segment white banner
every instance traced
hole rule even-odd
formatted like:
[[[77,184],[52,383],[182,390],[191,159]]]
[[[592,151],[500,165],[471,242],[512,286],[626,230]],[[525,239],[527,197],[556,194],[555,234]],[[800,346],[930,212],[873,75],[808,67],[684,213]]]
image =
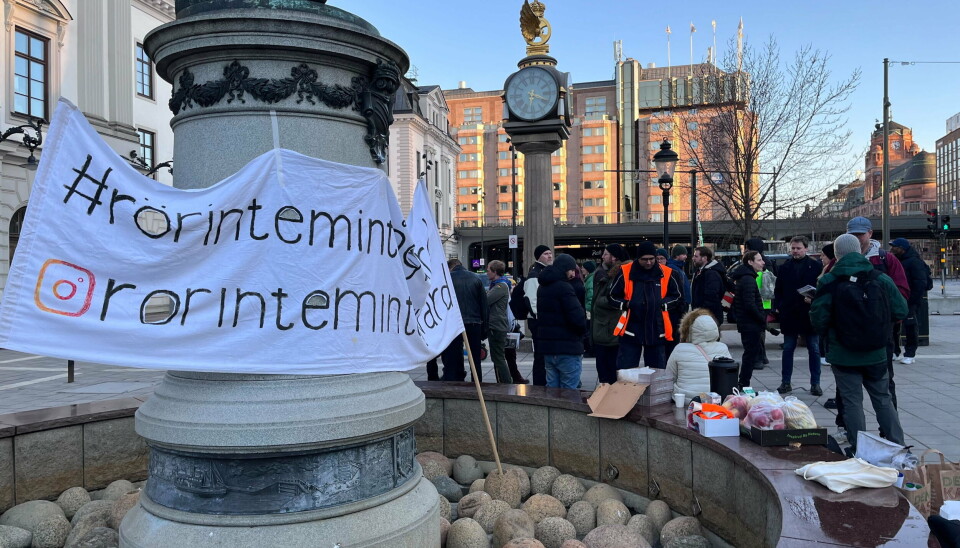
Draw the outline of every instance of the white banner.
[[[107,146],[75,107],[62,99],[52,121],[0,310],[0,347],[63,358],[143,368],[277,374],[333,374],[409,370],[436,356],[464,329],[429,201],[421,184],[408,220],[404,220],[388,180],[380,170],[328,162],[279,148],[261,155],[236,174],[208,189],[175,190],[143,176]]]

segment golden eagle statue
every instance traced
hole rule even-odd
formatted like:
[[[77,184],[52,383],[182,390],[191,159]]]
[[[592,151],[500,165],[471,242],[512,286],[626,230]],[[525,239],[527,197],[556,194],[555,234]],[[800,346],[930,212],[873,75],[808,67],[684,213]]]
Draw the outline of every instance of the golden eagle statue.
[[[543,16],[546,8],[544,4],[538,0],[536,0],[531,4],[529,0],[525,0],[520,12],[520,25],[523,36],[528,45],[526,49],[527,55],[546,54],[550,51],[547,43],[551,36],[551,28],[549,23]]]

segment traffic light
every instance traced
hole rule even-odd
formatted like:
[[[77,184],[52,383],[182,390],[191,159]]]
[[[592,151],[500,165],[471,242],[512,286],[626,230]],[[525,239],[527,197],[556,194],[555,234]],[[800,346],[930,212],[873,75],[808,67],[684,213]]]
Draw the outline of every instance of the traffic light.
[[[941,228],[939,221],[938,209],[934,208],[935,209],[928,210],[926,213],[928,217],[928,229],[935,233],[939,232]]]
[[[946,216],[943,216],[940,222],[940,226],[941,226],[943,232],[949,232],[950,228],[950,217],[945,215]]]

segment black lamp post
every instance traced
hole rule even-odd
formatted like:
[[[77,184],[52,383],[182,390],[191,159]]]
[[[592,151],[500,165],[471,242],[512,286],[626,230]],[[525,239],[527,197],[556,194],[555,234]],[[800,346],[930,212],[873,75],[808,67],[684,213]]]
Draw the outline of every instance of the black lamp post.
[[[9,128],[0,135],[0,143],[17,134],[22,134],[21,143],[28,148],[30,154],[24,167],[29,170],[37,170],[37,160],[34,154],[35,149],[41,145],[43,140],[41,128],[44,122],[42,119],[38,119],[30,118],[26,124]],[[30,135],[26,130],[31,130],[34,135]]]
[[[671,145],[667,139],[664,139],[658,152],[654,155],[653,160],[659,174],[658,185],[662,192],[662,201],[664,214],[663,239],[663,245],[665,249],[669,249],[669,201],[670,191],[673,185],[673,177],[675,168],[678,161],[678,157],[677,153],[673,151]]]
[[[478,217],[480,220],[481,233],[480,260],[480,266],[484,267],[485,271],[485,236],[484,232],[485,228],[484,216],[485,210],[484,205],[485,197],[485,193],[482,189],[479,193],[478,202]]]
[[[517,154],[510,138],[505,142],[510,143],[509,148],[511,155],[511,181],[512,203],[512,230],[511,234],[517,236],[517,212],[516,187],[516,164]],[[511,249],[511,258],[513,269],[513,275],[515,280],[519,280],[520,272],[518,262],[518,246]]]

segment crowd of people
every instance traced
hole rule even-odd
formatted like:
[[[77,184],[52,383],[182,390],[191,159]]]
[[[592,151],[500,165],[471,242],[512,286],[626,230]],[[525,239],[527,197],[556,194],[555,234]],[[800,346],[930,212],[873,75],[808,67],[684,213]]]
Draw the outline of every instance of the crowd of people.
[[[747,239],[741,259],[727,269],[707,245],[693,248],[689,276],[686,262],[689,249],[679,244],[668,250],[645,241],[638,245],[633,259],[619,243],[605,245],[598,265],[591,260],[579,265],[573,257],[540,244],[534,251],[535,262],[522,282],[506,276],[504,263],[495,259],[487,264],[486,284],[454,258],[448,264],[479,380],[481,339],[487,339],[498,383],[528,383],[517,370],[516,351],[523,320],[533,340],[534,358],[532,377],[533,385],[575,389],[580,387],[584,354],[595,357],[598,383],[616,383],[618,370],[643,366],[670,371],[676,391],[690,398],[710,390],[709,365],[713,359],[733,358],[719,335],[724,322],[735,324],[743,347],[739,368],[738,387],[751,386],[753,372],[769,364],[765,350],[765,334],[783,335],[780,394],[793,393],[794,354],[798,345],[807,345],[810,395],[822,396],[821,377],[822,367],[831,365],[836,381],[836,395],[825,403],[838,409],[837,421],[855,450],[857,432],[864,429],[863,388],[868,392],[883,436],[899,444],[905,443],[896,408],[893,360],[913,364],[918,346],[917,313],[931,283],[930,270],[905,238],[892,239],[889,252],[874,238],[870,219],[858,216],[847,223],[847,232],[820,250],[820,261],[808,255],[810,243],[804,235],[789,240],[789,257],[780,264],[766,257],[762,239]],[[457,337],[441,355],[444,373],[440,377],[436,360],[428,363],[428,380],[465,380],[463,339]],[[901,331],[905,336],[906,344],[900,349]]]

